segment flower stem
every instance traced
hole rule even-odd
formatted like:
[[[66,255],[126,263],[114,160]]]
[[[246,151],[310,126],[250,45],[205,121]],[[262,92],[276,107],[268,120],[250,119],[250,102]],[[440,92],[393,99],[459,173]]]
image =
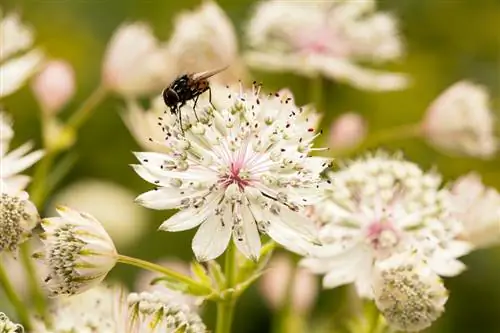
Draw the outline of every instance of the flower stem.
[[[38,274],[34,265],[31,257],[29,244],[30,243],[26,242],[21,245],[21,259],[27,274],[31,297],[33,297],[33,301],[35,308],[40,316],[42,317],[45,323],[49,324],[49,317],[47,312],[46,301],[40,285],[37,279]]]
[[[2,264],[0,262],[0,284],[4,290],[5,293],[10,302],[13,306],[16,311],[20,321],[21,321],[27,331],[31,331],[31,319],[27,307],[24,305],[14,289]]]
[[[236,302],[236,294],[229,292],[225,298],[217,302],[216,333],[230,333],[234,313],[234,309]],[[230,291],[235,286],[236,274],[236,253],[234,244],[230,242],[225,254],[224,271],[226,279],[226,289]]]
[[[80,108],[76,110],[68,121],[68,126],[69,126],[76,130],[82,126],[88,119],[92,115],[92,111],[95,110],[96,106],[107,96],[108,91],[104,85],[100,84],[91,94],[80,107]]]
[[[316,75],[310,79],[309,87],[310,101],[312,101],[317,111],[322,111],[323,105],[323,80],[322,75],[318,74]]]
[[[211,287],[200,283],[187,276],[170,269],[147,261],[140,259],[119,254],[117,258],[120,263],[126,264],[138,267],[147,270],[160,273],[179,282],[183,283],[189,287],[191,291],[202,294],[207,295],[213,294],[214,292]]]

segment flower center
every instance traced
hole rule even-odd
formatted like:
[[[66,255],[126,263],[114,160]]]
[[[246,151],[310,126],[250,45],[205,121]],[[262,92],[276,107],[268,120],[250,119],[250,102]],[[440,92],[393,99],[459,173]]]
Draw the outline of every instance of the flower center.
[[[373,223],[368,227],[367,236],[368,241],[374,250],[378,252],[383,256],[393,249],[398,245],[400,238],[397,232],[394,228],[389,222],[385,221],[378,221]]]
[[[232,184],[236,184],[242,190],[251,183],[248,178],[248,174],[246,172],[242,172],[242,166],[240,163],[236,163],[232,162],[229,170],[225,174],[220,177],[219,183],[226,188]]]

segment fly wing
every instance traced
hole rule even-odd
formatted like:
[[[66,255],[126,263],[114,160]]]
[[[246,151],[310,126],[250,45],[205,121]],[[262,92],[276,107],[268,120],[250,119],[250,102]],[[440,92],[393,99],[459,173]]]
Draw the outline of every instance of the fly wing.
[[[230,66],[226,66],[224,67],[212,70],[196,73],[192,75],[192,79],[195,81],[204,80],[221,72],[228,68]]]

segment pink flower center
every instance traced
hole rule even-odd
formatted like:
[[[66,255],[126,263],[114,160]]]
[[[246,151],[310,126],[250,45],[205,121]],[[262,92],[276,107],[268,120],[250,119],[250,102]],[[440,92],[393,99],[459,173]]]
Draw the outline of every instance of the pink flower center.
[[[229,185],[233,184],[237,184],[241,190],[242,190],[251,183],[250,182],[250,181],[244,177],[242,177],[240,173],[242,168],[242,164],[240,163],[236,163],[232,162],[230,167],[229,172],[221,177],[220,178],[219,183],[223,186],[227,188]]]
[[[349,46],[341,36],[330,28],[324,25],[307,29],[298,34],[296,41],[296,47],[301,51],[307,54],[323,54],[338,57],[346,57],[349,53]]]
[[[377,251],[381,251],[382,256],[386,252],[396,247],[399,243],[400,237],[397,231],[390,222],[386,221],[376,221],[369,226],[367,230],[367,238],[369,242],[373,249]]]

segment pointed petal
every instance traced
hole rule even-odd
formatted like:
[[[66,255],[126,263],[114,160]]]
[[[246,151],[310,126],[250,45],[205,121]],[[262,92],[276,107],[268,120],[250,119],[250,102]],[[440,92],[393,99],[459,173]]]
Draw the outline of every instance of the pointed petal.
[[[242,234],[240,239],[233,231],[233,238],[236,245],[241,252],[248,258],[254,261],[258,261],[260,254],[261,244],[260,235],[257,228],[254,218],[251,213],[247,205],[242,205],[242,217],[243,219],[241,229],[242,227]]]
[[[145,207],[158,210],[171,209],[179,208],[184,200],[188,199],[194,196],[205,196],[209,193],[206,190],[197,192],[194,192],[190,189],[184,189],[168,187],[164,187],[149,191],[142,194],[135,199],[136,202]]]
[[[209,219],[200,226],[192,242],[192,248],[197,260],[201,262],[214,259],[221,255],[227,247],[231,234],[232,224],[227,222],[225,218],[224,221],[221,215],[212,215]],[[226,209],[225,215],[230,214],[229,209]]]

